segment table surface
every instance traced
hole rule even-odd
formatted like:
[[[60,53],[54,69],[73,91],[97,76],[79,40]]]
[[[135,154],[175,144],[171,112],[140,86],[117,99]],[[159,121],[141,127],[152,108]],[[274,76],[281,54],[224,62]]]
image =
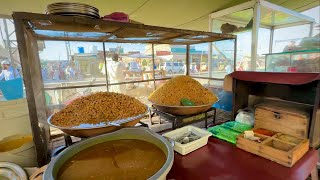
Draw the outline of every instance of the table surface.
[[[316,166],[318,158],[318,152],[314,149],[310,149],[293,167],[289,168],[276,163],[269,160],[242,150],[238,148],[234,145],[224,141],[211,137],[210,137],[207,145],[187,155],[183,156],[175,152],[173,166],[166,179],[185,180],[190,179],[195,180],[206,179],[215,180],[213,179],[224,180],[241,180],[243,179],[248,180],[252,179],[267,180],[276,180],[280,179],[293,180],[303,180],[307,178],[314,167]]]

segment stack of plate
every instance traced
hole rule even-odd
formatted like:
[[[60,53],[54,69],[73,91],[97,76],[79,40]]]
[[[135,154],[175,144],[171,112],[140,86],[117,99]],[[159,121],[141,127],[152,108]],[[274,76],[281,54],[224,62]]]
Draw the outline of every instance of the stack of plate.
[[[98,9],[92,6],[85,4],[76,3],[60,2],[61,3],[57,3],[49,4],[46,9],[46,14],[62,15],[67,16],[77,16],[91,18],[100,18]]]

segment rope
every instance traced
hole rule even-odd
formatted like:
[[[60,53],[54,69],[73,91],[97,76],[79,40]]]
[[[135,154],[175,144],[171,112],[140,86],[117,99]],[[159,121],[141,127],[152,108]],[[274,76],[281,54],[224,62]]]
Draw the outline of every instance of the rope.
[[[129,15],[131,15],[140,9],[151,0],[146,0],[145,2],[141,4],[138,8],[131,12]]]

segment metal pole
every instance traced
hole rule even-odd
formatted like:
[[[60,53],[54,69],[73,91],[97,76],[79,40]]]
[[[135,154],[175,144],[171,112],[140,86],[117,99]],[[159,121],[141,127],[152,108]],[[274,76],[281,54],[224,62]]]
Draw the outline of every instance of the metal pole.
[[[109,88],[108,84],[109,86],[108,77],[108,73],[107,66],[106,55],[105,46],[105,42],[103,42],[103,55],[105,66],[105,70],[106,76],[105,74],[106,80],[106,84],[107,90],[109,93]]]
[[[309,24],[311,25],[310,26],[309,37],[312,37],[313,32],[313,28],[314,24],[313,22]]]
[[[260,21],[261,9],[260,5],[260,1],[257,1],[254,6],[253,20],[252,37],[251,55],[251,71],[255,71],[256,69],[257,54],[258,42],[258,37]]]
[[[71,55],[70,46],[70,42],[69,41],[65,41],[65,45],[67,54],[67,60],[70,60]]]
[[[270,34],[269,49],[269,54],[271,54],[273,50],[273,44],[274,32],[274,28],[273,26],[270,30]]]
[[[274,27],[275,17],[275,13],[273,10],[272,14],[272,18],[271,16],[272,20],[272,25],[273,25],[270,30],[270,34],[269,49],[269,54],[271,54],[273,49],[273,45],[274,31]]]
[[[237,55],[236,57],[237,53],[237,38],[235,38],[234,41],[234,65],[233,69],[234,67],[233,71],[236,71],[236,66],[237,60],[236,62]]]
[[[154,65],[155,67],[155,62],[154,53],[155,55],[154,50],[154,44],[152,44],[152,60],[153,64],[152,62],[153,75],[153,79],[154,91],[156,89],[156,85],[154,84],[156,84],[155,81],[155,72]]]
[[[5,45],[9,52],[10,59],[11,65],[13,65],[13,61],[14,63],[11,49],[10,42],[10,37],[7,24],[6,19],[3,19],[4,27],[6,35],[7,41],[6,39],[6,43]]]
[[[274,33],[274,28],[273,26],[270,30],[270,34],[269,49],[269,54],[272,54],[273,49],[273,45]],[[268,57],[267,59],[268,55],[266,55],[265,58],[265,73],[267,70],[267,63]]]
[[[212,72],[213,74],[212,69],[212,42],[211,42],[209,43],[208,44],[208,71],[210,72],[208,72],[210,79],[212,76]],[[212,20],[209,14],[209,32],[212,32]]]
[[[186,75],[190,75],[189,71],[190,67],[190,60],[189,62],[190,56],[189,58],[190,54],[189,51],[190,53],[190,45],[188,44],[186,48],[187,48],[186,51]]]

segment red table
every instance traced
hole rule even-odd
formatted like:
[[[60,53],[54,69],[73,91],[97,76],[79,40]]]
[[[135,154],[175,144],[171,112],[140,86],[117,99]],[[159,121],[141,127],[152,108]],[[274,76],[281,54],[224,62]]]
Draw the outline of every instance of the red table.
[[[234,145],[224,141],[211,137],[210,137],[207,145],[187,155],[183,156],[175,152],[173,166],[166,179],[184,180],[188,179],[193,180],[201,180],[205,179],[216,180],[248,180],[252,179],[257,180],[276,180],[280,179],[293,180],[305,180],[316,166],[318,158],[317,150],[311,149],[292,167],[288,168],[253,154],[249,153],[238,148]]]

